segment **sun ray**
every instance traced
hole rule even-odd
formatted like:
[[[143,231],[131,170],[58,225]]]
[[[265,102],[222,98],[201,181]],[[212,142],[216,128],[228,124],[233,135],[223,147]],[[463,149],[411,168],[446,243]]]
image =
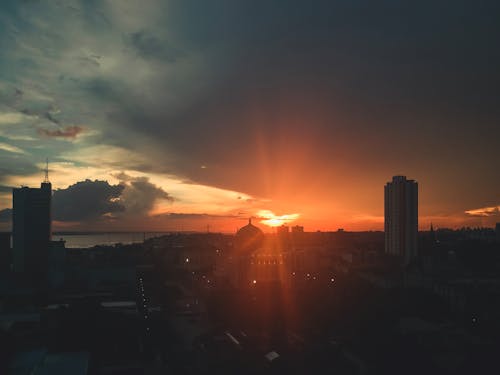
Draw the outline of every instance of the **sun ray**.
[[[270,210],[260,210],[257,215],[261,220],[260,222],[268,226],[275,227],[290,223],[291,222],[298,219],[301,215],[297,213],[290,214],[276,215]]]

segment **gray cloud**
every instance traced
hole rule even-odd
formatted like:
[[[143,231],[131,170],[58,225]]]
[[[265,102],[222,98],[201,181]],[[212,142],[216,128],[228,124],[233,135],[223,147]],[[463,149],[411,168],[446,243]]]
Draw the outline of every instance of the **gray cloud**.
[[[53,196],[53,219],[60,221],[86,221],[100,219],[105,215],[115,215],[125,210],[125,208],[119,199],[124,189],[124,185],[111,185],[106,181],[97,181],[85,180],[72,185],[65,189],[59,189],[54,191]]]
[[[2,177],[7,176],[12,174],[17,175],[29,175],[38,172],[39,168],[35,165],[31,159],[21,154],[22,158],[17,157],[17,154],[10,153],[6,155],[2,155],[0,166],[0,183],[5,182]]]
[[[116,176],[121,179],[124,189],[120,200],[126,209],[127,215],[143,215],[148,213],[153,207],[157,200],[165,200],[171,202],[175,199],[161,188],[151,183],[147,177],[132,177],[122,173]]]
[[[157,200],[165,200],[173,203],[174,198],[161,188],[151,183],[148,178],[134,177],[122,173],[117,176],[121,179],[121,184],[111,185],[107,181],[93,180],[80,181],[64,189],[54,190],[52,199],[53,219],[59,221],[82,221],[87,222],[105,219],[124,220],[134,220],[149,213]],[[0,222],[7,222],[11,220],[11,209],[0,210]],[[0,185],[0,191],[12,190]]]
[[[166,40],[162,40],[156,36],[144,30],[142,30],[130,34],[126,40],[127,43],[135,50],[138,55],[146,59],[157,59],[163,62],[172,63],[186,54],[180,50],[174,47]]]
[[[84,67],[96,68],[100,67],[100,63],[99,62],[100,56],[94,55],[91,55],[87,56],[80,56],[75,59]]]
[[[53,116],[50,112],[45,112],[43,116],[51,122],[55,124],[60,125],[60,121]]]
[[[49,107],[48,109],[44,108],[40,109],[32,108],[25,108],[20,111],[22,113],[26,115],[33,116],[37,116],[42,119],[46,119],[47,120],[53,124],[58,125],[62,124],[61,123],[57,118],[55,118],[51,111],[53,111],[53,108]]]

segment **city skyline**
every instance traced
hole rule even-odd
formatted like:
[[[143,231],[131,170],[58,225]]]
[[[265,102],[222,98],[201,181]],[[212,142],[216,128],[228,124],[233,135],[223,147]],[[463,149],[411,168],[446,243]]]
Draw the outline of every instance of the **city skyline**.
[[[200,214],[198,219],[203,220],[199,226],[187,227],[184,218],[189,218],[190,214],[170,214],[173,216],[180,215],[179,221],[166,227],[151,227],[151,223],[147,223],[140,227],[130,227],[124,230],[120,216],[112,219],[118,223],[118,227],[111,227],[110,231],[125,232],[177,232],[181,231],[210,232],[234,233],[248,221],[255,218],[263,230],[273,234],[278,227],[291,227],[295,226],[304,228],[300,219],[301,215],[297,213],[293,214],[276,215],[271,210],[260,210],[253,213],[240,213],[232,215],[218,215]],[[390,223],[394,215],[398,215],[399,208],[394,208],[392,196],[397,193],[391,191],[394,184],[412,184],[417,186],[414,213],[416,217],[414,224],[418,231],[427,230],[433,226],[437,229],[440,221],[420,224],[418,193],[418,183],[414,180],[406,180],[406,176],[396,175],[392,177],[392,182],[385,183],[384,194],[381,198],[384,203],[384,216],[382,216],[382,228],[377,227],[364,229],[346,229],[355,231],[384,231],[389,237],[391,232]],[[79,222],[72,221],[69,226],[65,226],[63,221],[56,220],[74,210],[74,206],[95,205],[100,203],[93,200],[91,194],[82,202],[70,201],[71,197],[64,197],[65,189],[60,189],[57,193],[56,206],[54,223],[56,232],[73,231],[87,231],[104,232],[110,227],[95,229]],[[493,228],[497,226],[495,209],[487,208],[470,215],[485,218],[493,218],[491,226],[483,225],[482,219],[477,228],[488,227]],[[4,227],[11,229],[10,224],[13,224],[13,209],[5,209],[0,211],[3,215]],[[119,206],[120,200],[113,200],[114,196],[118,197],[126,187],[122,183],[115,186],[109,203]],[[84,184],[93,184],[111,187],[106,181],[96,181],[85,180],[77,183],[69,188]],[[48,159],[44,170],[45,178],[40,185],[51,185],[48,177],[49,173]],[[38,190],[23,185],[18,188],[12,188],[12,203],[16,191],[29,190]],[[323,231],[344,231],[345,228],[341,225],[336,228],[328,228]],[[466,227],[457,225],[458,226],[443,226],[440,228],[457,229]],[[316,228],[306,228],[311,231],[321,230]],[[118,213],[124,208],[117,208]],[[232,222],[228,227],[227,221]],[[391,251],[386,249],[386,253]]]
[[[0,67],[0,230],[9,230],[12,187],[39,185],[45,158],[49,157],[56,215],[54,230],[185,230],[234,232],[250,216],[258,218],[257,224],[271,232],[273,224],[302,225],[308,230],[384,230],[382,187],[391,175],[413,176],[420,184],[420,230],[430,227],[494,226],[500,219],[500,152],[498,148],[500,109],[494,83],[498,80],[499,51],[490,43],[500,35],[494,16],[498,4],[466,5],[445,1],[440,8],[424,1],[395,9],[388,3],[320,2],[310,7],[298,1],[290,1],[285,8],[274,2],[255,2],[236,5],[228,1],[205,4],[160,1],[90,4],[80,1],[43,3],[6,1],[0,9],[2,56]],[[71,207],[66,204],[73,200],[82,204]]]
[[[0,374],[73,374],[292,375],[315,374],[375,375],[472,374],[483,371],[500,374],[500,159],[500,48],[500,2],[496,0],[465,1],[319,0],[1,0],[0,5],[0,369]]]

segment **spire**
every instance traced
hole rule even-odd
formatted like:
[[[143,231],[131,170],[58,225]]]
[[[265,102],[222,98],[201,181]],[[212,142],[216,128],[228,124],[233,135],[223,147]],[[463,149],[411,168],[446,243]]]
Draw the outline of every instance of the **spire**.
[[[430,236],[433,243],[436,243],[437,242],[437,238],[436,234],[434,230],[433,224],[431,222],[430,231]]]
[[[48,158],[46,158],[46,168],[44,169],[45,175],[45,177],[43,182],[45,183],[49,183],[50,182],[49,179],[49,167]]]
[[[249,221],[249,225],[252,225],[252,219],[250,216]]]

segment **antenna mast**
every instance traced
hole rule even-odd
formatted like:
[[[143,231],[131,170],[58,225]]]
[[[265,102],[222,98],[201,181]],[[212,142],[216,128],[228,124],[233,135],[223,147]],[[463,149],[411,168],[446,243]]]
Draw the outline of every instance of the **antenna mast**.
[[[43,182],[45,183],[49,183],[49,167],[48,158],[46,158],[46,168],[44,169],[45,175],[44,181]]]

